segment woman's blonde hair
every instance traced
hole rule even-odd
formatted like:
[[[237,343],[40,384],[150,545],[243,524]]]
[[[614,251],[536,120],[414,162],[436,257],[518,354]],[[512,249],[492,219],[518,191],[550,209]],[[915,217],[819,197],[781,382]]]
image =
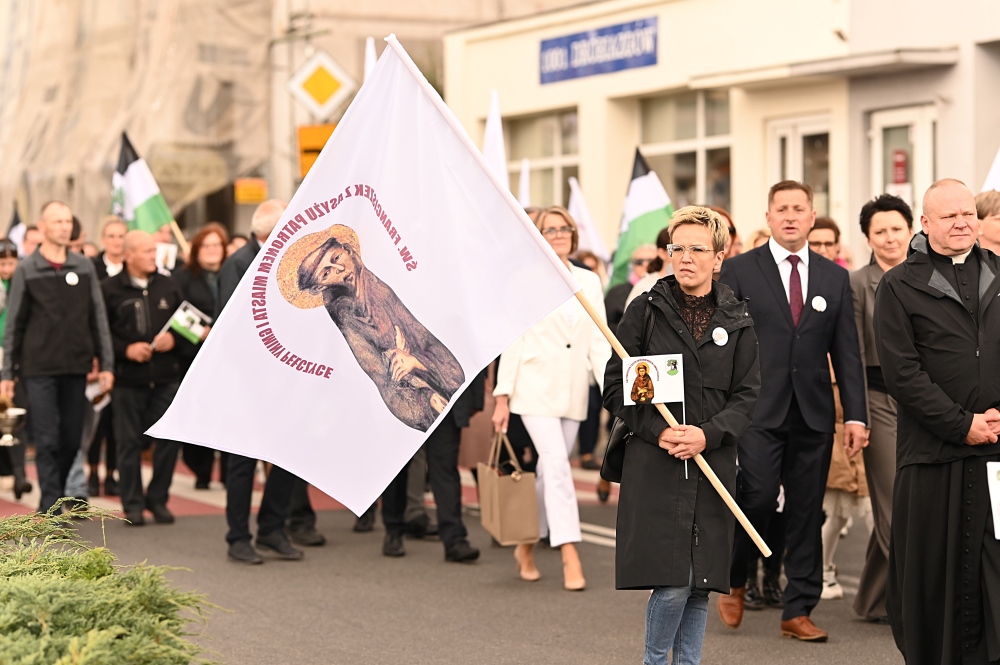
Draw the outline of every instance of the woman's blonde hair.
[[[723,252],[729,239],[729,226],[718,213],[705,207],[699,206],[686,206],[676,211],[671,218],[669,227],[671,243],[677,229],[686,225],[694,225],[704,227],[710,231],[714,252]]]
[[[577,225],[575,221],[567,209],[560,206],[550,206],[541,210],[534,222],[537,229],[541,232],[546,217],[552,214],[557,214],[564,218],[572,230],[570,254],[576,253],[579,243],[579,233]]]
[[[746,242],[750,245],[751,248],[755,248],[761,240],[765,240],[765,241],[771,237],[771,232],[769,228],[765,227],[757,230],[751,233]]]

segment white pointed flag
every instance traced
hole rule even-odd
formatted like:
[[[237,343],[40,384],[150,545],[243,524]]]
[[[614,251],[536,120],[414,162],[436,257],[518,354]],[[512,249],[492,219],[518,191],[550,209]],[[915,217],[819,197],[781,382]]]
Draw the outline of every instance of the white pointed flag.
[[[594,222],[586,203],[579,183],[576,177],[569,177],[570,197],[567,209],[577,224],[579,238],[578,249],[590,251],[607,264],[610,257],[609,253],[595,226]]]
[[[364,75],[363,82],[367,81],[377,61],[375,42],[375,38],[370,36],[366,38],[364,58]]]
[[[519,203],[523,208],[527,208],[531,206],[530,177],[530,161],[527,157],[522,160],[519,178],[518,193],[517,198]]]
[[[485,127],[482,152],[492,171],[506,189],[510,187],[506,153],[498,94],[497,90],[492,90],[490,104]]]
[[[1000,150],[998,150],[993,162],[982,187],[981,191],[991,191],[993,190],[1000,191]]]
[[[417,450],[471,380],[510,343],[580,288],[494,174],[451,112],[391,35],[389,44],[225,308],[164,417],[148,431],[154,436],[199,444],[273,462],[328,493],[358,514],[368,508]]]

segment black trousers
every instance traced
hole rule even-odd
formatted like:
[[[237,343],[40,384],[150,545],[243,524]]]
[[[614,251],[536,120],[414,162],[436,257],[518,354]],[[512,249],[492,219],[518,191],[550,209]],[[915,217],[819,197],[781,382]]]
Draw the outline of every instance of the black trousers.
[[[450,417],[444,419],[426,441],[425,446],[427,457],[429,480],[437,508],[439,537],[446,546],[467,537],[467,531],[461,518],[461,481],[458,469],[458,459],[461,431]],[[389,485],[382,497],[382,516],[387,532],[402,534],[405,528],[405,514],[407,499],[407,464]]]
[[[600,427],[600,417],[603,409],[600,389],[596,384],[591,386],[589,392],[587,416],[580,426],[579,433],[579,455],[581,456],[594,453],[598,439]]]
[[[243,540],[249,541],[251,537],[249,526],[254,475],[258,460],[231,453],[228,460],[226,517],[229,529],[226,538],[227,542],[232,543]],[[272,466],[266,482],[257,518],[258,536],[268,534],[283,529],[296,477],[277,466]]]
[[[759,533],[766,533],[776,508],[780,484],[785,492],[786,548],[784,567],[788,581],[784,593],[783,620],[809,615],[818,602],[822,588],[822,550],[821,531],[823,520],[822,504],[833,444],[833,434],[811,430],[803,420],[797,401],[793,398],[788,414],[780,428],[766,430],[751,426],[738,443],[740,472],[742,476],[741,491],[737,498],[740,506]],[[750,547],[756,547],[742,528],[737,528],[731,572],[731,585],[736,588],[745,585],[747,578],[746,565]]]
[[[67,478],[81,443],[83,431],[84,409],[89,408],[85,394],[85,375],[71,375],[28,377],[24,379],[28,401],[28,417],[36,450],[35,461],[41,493],[39,512],[47,512],[64,493]]]
[[[141,513],[148,503],[166,505],[180,446],[179,442],[165,439],[153,439],[155,446],[153,457],[153,476],[144,494],[141,475],[141,458],[146,430],[162,417],[177,392],[179,383],[170,383],[151,387],[115,386],[112,398],[115,405],[113,420],[116,442],[118,449],[119,492],[125,513]]]
[[[101,460],[101,443],[106,442],[105,455],[106,478],[110,478],[117,467],[117,448],[114,433],[113,420],[114,404],[110,403],[100,412],[97,428],[92,439],[88,453],[88,463],[91,468],[91,473],[95,473]]]
[[[298,531],[314,529],[316,524],[316,514],[311,504],[308,492],[308,483],[298,477],[294,477],[288,512],[288,528],[293,531]]]

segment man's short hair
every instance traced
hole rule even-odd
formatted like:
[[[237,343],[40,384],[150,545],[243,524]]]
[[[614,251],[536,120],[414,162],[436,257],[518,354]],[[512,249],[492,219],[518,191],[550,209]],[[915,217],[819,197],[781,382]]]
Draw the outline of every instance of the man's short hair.
[[[116,215],[108,215],[103,217],[101,221],[101,234],[103,235],[109,226],[116,224],[119,224],[127,227],[127,223],[120,217]]]
[[[61,201],[57,200],[50,200],[43,204],[40,210],[40,216],[44,216],[44,215],[48,208],[54,205],[58,205],[70,209],[69,205]]]
[[[1000,215],[1000,192],[993,190],[982,192],[975,197],[977,216],[981,220],[991,216]]]
[[[698,206],[686,206],[676,211],[671,218],[669,228],[671,242],[677,229],[686,225],[702,226],[710,231],[714,252],[723,252],[729,238],[728,226],[720,215],[709,208]]]
[[[869,237],[871,221],[875,214],[881,212],[897,211],[905,220],[908,228],[912,230],[913,224],[913,214],[909,205],[901,198],[891,194],[886,193],[878,196],[869,201],[862,207],[860,215],[860,223],[861,229],[866,238]]]
[[[825,229],[833,231],[834,235],[834,242],[839,243],[841,234],[839,227],[831,217],[825,216],[820,216],[815,219],[815,222],[810,232],[820,229]]]
[[[286,208],[286,204],[279,200],[275,199],[269,199],[258,206],[254,212],[251,221],[251,232],[259,238],[267,238],[274,228]]]
[[[808,184],[792,180],[783,180],[771,186],[768,195],[768,207],[770,207],[776,194],[782,191],[803,191],[806,195],[811,208],[812,207],[814,198],[812,187]]]
[[[967,185],[963,182],[954,178],[943,178],[932,183],[925,193],[922,200],[922,208],[926,214],[928,200],[932,192],[943,186],[950,185],[958,185],[964,188],[968,189]]]

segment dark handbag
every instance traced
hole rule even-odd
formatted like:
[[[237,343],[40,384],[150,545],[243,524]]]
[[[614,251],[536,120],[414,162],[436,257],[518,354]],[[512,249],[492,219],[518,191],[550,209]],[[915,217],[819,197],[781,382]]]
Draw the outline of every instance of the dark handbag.
[[[600,477],[605,480],[617,483],[621,483],[626,446],[631,435],[632,434],[624,420],[616,416],[612,426],[611,432],[600,471]],[[640,355],[646,355],[652,332],[653,320],[651,308],[647,297],[644,315],[644,333],[640,345]]]

